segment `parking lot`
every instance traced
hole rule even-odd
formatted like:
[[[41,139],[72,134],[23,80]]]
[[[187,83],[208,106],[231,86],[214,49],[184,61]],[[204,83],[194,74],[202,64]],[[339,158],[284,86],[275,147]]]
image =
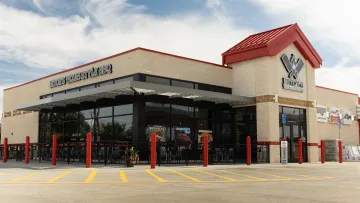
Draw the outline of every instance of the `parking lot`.
[[[60,165],[56,167],[32,164],[28,166],[18,163],[0,164],[0,194],[3,202],[96,202],[103,200],[110,202],[128,201],[135,202],[156,202],[160,201],[181,202],[185,201],[192,202],[217,202],[221,201],[234,202],[357,202],[360,195],[356,190],[360,189],[360,163],[328,163],[324,165],[318,164],[289,164],[284,166],[278,164],[256,165],[249,166],[237,165],[210,166],[206,168],[199,166],[163,166],[152,170],[147,166],[137,166],[133,168],[125,168],[118,166],[105,167],[96,165],[92,168],[88,169],[82,167],[69,165]]]

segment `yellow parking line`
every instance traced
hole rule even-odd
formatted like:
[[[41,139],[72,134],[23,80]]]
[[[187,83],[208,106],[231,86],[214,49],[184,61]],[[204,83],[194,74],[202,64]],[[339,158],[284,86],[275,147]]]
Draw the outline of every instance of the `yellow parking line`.
[[[280,178],[288,180],[294,180],[291,178],[286,177],[282,176],[279,176],[271,174],[265,173],[255,172],[255,173],[268,176]]]
[[[153,177],[160,182],[166,182],[166,181],[155,174],[148,170],[146,170],[144,171]]]
[[[232,175],[237,175],[250,178],[252,179],[261,180],[267,180],[265,179],[256,177],[242,174],[229,171],[225,170],[218,170],[225,173],[234,174]]]
[[[45,182],[47,183],[51,183],[66,175],[71,171],[65,171],[65,172]]]
[[[93,169],[92,172],[85,181],[85,183],[91,183],[91,182],[95,177],[97,173],[97,170]]]
[[[14,183],[20,181],[20,180],[24,180],[25,179],[36,175],[37,174],[39,173],[37,172],[33,173],[32,173],[26,176],[20,177],[14,180],[10,181],[10,183]]]
[[[167,169],[170,171],[181,176],[189,179],[195,182],[201,182],[201,181],[197,179],[192,177],[179,172],[172,169]]]
[[[122,180],[122,182],[128,182],[128,180],[126,176],[124,171],[120,171],[120,177]]]
[[[210,175],[216,177],[217,177],[231,181],[236,181],[236,180],[223,176],[222,176],[215,174],[207,172],[193,168],[189,169],[195,171]]]

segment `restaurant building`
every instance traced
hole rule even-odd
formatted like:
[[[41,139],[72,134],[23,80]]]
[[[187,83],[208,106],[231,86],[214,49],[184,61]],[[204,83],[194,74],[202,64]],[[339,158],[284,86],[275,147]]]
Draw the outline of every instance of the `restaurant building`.
[[[224,159],[240,162],[245,159],[245,145],[246,135],[251,137],[255,161],[265,160],[260,153],[266,151],[265,162],[280,163],[280,140],[285,137],[289,143],[289,161],[297,161],[298,139],[302,137],[304,162],[319,162],[319,144],[321,139],[330,140],[339,139],[338,119],[341,119],[341,138],[345,145],[359,145],[359,128],[357,116],[358,95],[316,86],[315,79],[316,69],[320,68],[323,61],[297,24],[293,24],[249,36],[222,54],[222,64],[216,64],[142,48],[136,48],[10,88],[4,90],[3,113],[1,139],[8,138],[9,144],[24,143],[25,137],[30,136],[31,143],[40,144],[50,144],[55,132],[59,144],[84,143],[88,131],[93,132],[93,143],[106,143],[110,150],[113,144],[127,142],[138,148],[141,159],[148,160],[149,153],[147,144],[142,145],[138,143],[148,143],[150,134],[155,131],[161,143],[166,143],[165,151],[172,145],[177,149],[184,148],[192,152],[192,159],[201,159],[201,137],[205,132],[211,135],[211,145],[217,160]],[[164,157],[168,161],[172,156]]]

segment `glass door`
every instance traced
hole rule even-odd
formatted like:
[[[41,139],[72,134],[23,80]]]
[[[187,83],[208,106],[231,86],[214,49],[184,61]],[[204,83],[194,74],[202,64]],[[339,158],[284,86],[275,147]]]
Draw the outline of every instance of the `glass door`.
[[[299,152],[298,139],[300,138],[299,134],[300,135],[299,131],[300,131],[299,125],[295,124],[293,125],[284,125],[284,136],[288,142],[288,156],[289,162],[297,162],[298,160],[298,150]]]

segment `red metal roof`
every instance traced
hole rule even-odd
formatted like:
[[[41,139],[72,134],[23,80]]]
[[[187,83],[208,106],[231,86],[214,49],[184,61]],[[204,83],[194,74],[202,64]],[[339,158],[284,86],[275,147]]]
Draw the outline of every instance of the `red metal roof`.
[[[273,56],[277,54],[291,44],[294,43],[297,48],[304,58],[310,62],[313,68],[319,68],[322,62],[321,58],[304,34],[301,30],[297,24],[292,24],[277,28],[267,31],[255,34],[248,37],[239,43],[222,54],[223,60],[223,64],[229,64],[253,59],[265,56]]]
[[[132,49],[104,58],[88,63],[62,71],[40,78],[34,80],[15,86],[4,89],[4,91],[18,87],[31,83],[47,78],[60,74],[77,69],[81,68],[85,66],[93,64],[99,62],[109,59],[126,54],[137,50],[141,50],[145,51],[159,54],[177,58],[185,60],[188,60],[206,64],[215,66],[223,68],[232,69],[230,66],[226,66],[209,62],[181,56],[176,55],[158,51],[153,50],[140,47],[139,47]]]

